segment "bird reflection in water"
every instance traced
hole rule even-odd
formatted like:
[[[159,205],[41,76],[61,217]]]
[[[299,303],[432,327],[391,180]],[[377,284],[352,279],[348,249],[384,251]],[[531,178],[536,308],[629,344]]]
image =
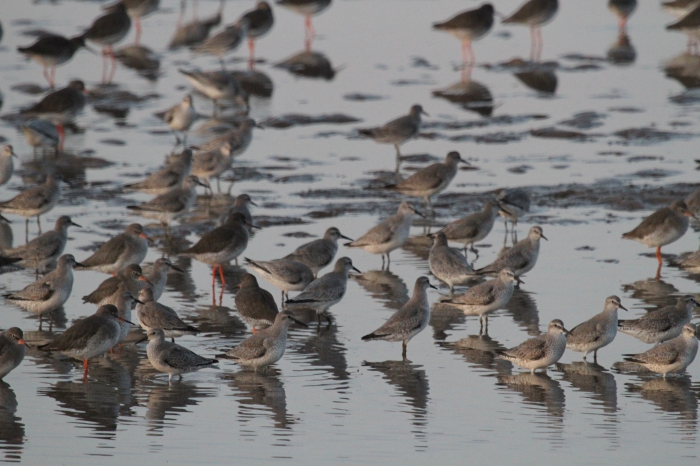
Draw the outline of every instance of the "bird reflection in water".
[[[609,62],[616,65],[624,66],[633,64],[636,60],[636,50],[633,45],[629,36],[624,30],[620,30],[615,42],[608,48],[606,57]]]
[[[397,275],[387,270],[382,271],[378,270],[370,270],[360,274],[353,274],[349,277],[356,281],[370,296],[374,300],[383,303],[385,308],[398,310],[409,300],[408,289],[404,281]]]
[[[544,434],[554,443],[564,442],[561,438],[562,433],[565,408],[565,394],[559,382],[553,379],[547,373],[534,373],[524,372],[516,374],[512,374],[508,371],[498,374],[497,379],[497,386],[502,387],[506,390],[519,394],[526,405],[532,405],[544,408],[545,422],[534,424],[545,428],[544,432],[534,430],[534,434]],[[542,418],[538,412],[535,417]]]
[[[276,367],[270,367],[265,375],[251,371],[239,371],[235,373],[227,373],[223,377],[233,389],[234,395],[238,397],[238,421],[243,429],[251,422],[263,416],[268,417],[273,421],[275,429],[291,429],[297,420],[287,412],[286,394],[283,382],[279,379],[280,372]],[[254,430],[246,430],[248,436]]]
[[[187,412],[187,407],[196,406],[202,399],[216,396],[218,389],[200,387],[190,380],[183,380],[172,383],[165,383],[154,380],[144,380],[139,387],[137,397],[146,407],[145,419],[149,422],[149,436],[161,436],[164,427],[174,427],[181,423],[177,422],[177,416]]]
[[[488,87],[480,82],[471,79],[473,64],[462,69],[461,77],[460,81],[441,89],[432,90],[432,95],[446,100],[459,106],[465,110],[474,112],[483,117],[491,117],[494,107],[494,99]]]
[[[349,379],[348,365],[346,358],[347,348],[338,340],[339,325],[330,325],[326,326],[319,326],[317,333],[311,335],[303,341],[297,341],[293,348],[289,348],[290,353],[304,355],[303,361],[310,366],[307,370],[317,371],[321,369],[327,372],[333,380],[344,381]],[[304,323],[311,323],[317,320],[316,311],[311,309],[294,310],[295,316]],[[322,378],[326,381],[326,375]]]
[[[329,58],[324,54],[320,52],[316,52],[308,48],[291,56],[284,60],[274,65],[277,68],[284,69],[296,76],[310,78],[319,78],[328,81],[332,80],[340,69],[333,67]]]
[[[615,378],[606,368],[596,363],[590,363],[583,361],[575,361],[570,364],[556,363],[556,370],[563,374],[562,379],[572,384],[572,386],[585,393],[591,394],[590,399],[599,403],[593,403],[593,407],[598,407],[601,403],[603,410],[607,413],[614,413],[618,411],[617,396],[617,387]]]
[[[464,324],[467,319],[462,310],[455,307],[453,305],[436,302],[432,304],[429,324],[433,330],[433,338],[437,341],[444,341],[448,336],[447,332],[451,330],[458,325]]]
[[[626,284],[621,287],[625,294],[631,294],[630,298],[643,301],[647,306],[645,306],[647,311],[655,310],[670,305],[675,305],[678,299],[678,290],[675,286],[660,279],[654,278],[639,280],[631,284]]]
[[[442,347],[450,350],[457,354],[462,356],[467,363],[492,371],[500,372],[505,372],[510,367],[510,363],[501,359],[496,359],[495,351],[506,349],[499,341],[493,339],[487,334],[480,334],[478,335],[471,335],[454,342],[447,342],[441,345]]]
[[[534,66],[515,73],[515,77],[527,87],[544,95],[551,95],[555,94],[558,84],[558,80],[554,68],[542,65],[543,66]]]
[[[677,415],[671,421],[671,428],[677,431],[682,435],[675,437],[678,442],[696,445],[697,439],[698,417],[698,386],[693,387],[690,377],[686,376],[666,377],[668,378],[655,377],[641,384],[627,383],[625,387],[630,396],[639,396],[643,399],[651,402],[664,412]],[[660,417],[668,421],[669,417]]]
[[[156,81],[160,75],[159,66],[160,68],[160,60],[153,50],[145,46],[139,45],[131,45],[115,50],[115,58],[126,67],[135,70],[137,74],[150,81]]]
[[[539,315],[537,305],[532,293],[519,289],[515,289],[513,295],[508,303],[505,307],[506,315],[511,315],[515,323],[526,331],[529,336],[536,336],[540,335],[539,324]]]
[[[16,416],[18,405],[17,399],[14,390],[5,382],[0,379],[0,451],[2,451],[6,462],[21,462],[21,456],[23,449],[25,434],[25,428],[21,418]]]
[[[382,374],[383,379],[398,390],[399,396],[405,399],[406,405],[410,407],[409,413],[412,417],[412,423],[415,428],[413,432],[421,444],[416,446],[416,450],[424,450],[428,446],[422,443],[427,440],[426,433],[428,418],[429,384],[426,372],[418,365],[412,364],[409,360],[399,361],[388,360],[383,362],[370,362],[364,361],[362,365]]]

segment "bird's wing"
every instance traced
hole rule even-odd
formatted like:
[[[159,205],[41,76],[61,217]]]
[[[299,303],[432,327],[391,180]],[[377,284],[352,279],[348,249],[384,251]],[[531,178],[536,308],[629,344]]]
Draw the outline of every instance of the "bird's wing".
[[[538,360],[545,356],[544,347],[545,349],[545,342],[541,337],[536,337],[527,340],[518,346],[505,351],[505,353],[509,356],[516,358],[530,360]]]

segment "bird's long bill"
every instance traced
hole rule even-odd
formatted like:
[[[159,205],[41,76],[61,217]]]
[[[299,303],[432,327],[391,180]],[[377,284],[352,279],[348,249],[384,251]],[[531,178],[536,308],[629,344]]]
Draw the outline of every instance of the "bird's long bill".
[[[145,276],[141,275],[139,278],[140,281],[144,281],[152,287],[154,286],[152,282],[148,280]]]
[[[416,215],[417,215],[423,218],[426,218],[425,215],[416,209],[414,211]]]
[[[137,344],[144,342],[148,340],[148,335],[146,335],[140,339],[139,340],[134,343]]]
[[[420,111],[421,114],[426,116],[430,116],[427,112],[421,109],[421,113]]]
[[[247,202],[251,203],[250,204],[256,207],[258,207],[258,204],[257,204],[251,200]]]
[[[618,304],[618,307],[626,311],[627,311],[629,310],[620,304]]]
[[[182,273],[186,273],[184,269],[181,268],[174,265],[170,265],[170,268],[178,272]]]
[[[293,317],[290,317],[291,320],[296,323],[304,327],[308,328],[308,325],[300,321]]]
[[[136,298],[134,298],[134,302],[140,304],[145,304],[144,302]]]
[[[352,269],[353,270],[361,274],[362,272],[360,270],[353,266]]]
[[[94,49],[86,44],[82,46],[90,52],[95,55],[98,55],[98,52]]]
[[[519,284],[523,284],[525,283],[521,278],[516,276],[515,278],[517,283]]]
[[[69,223],[73,226],[75,226],[79,228],[82,228],[82,226],[72,221]]]
[[[570,335],[570,333],[567,329],[566,330],[563,326],[562,329],[565,335],[568,335],[566,336]]]
[[[254,229],[262,230],[262,227],[255,225],[251,223],[246,222],[246,224],[249,228]]]
[[[542,234],[540,235],[542,239],[544,239],[548,241],[548,238],[547,238]]]
[[[82,268],[88,267],[83,264],[78,262],[77,262],[75,262],[75,266],[84,267]]]
[[[210,186],[208,182],[206,183],[202,182],[201,180],[197,179],[197,184],[206,188],[210,188]]]
[[[127,323],[129,323],[131,325],[136,325],[132,322],[127,320],[122,317],[117,316],[117,320]]]
[[[32,347],[25,342],[26,341],[20,338],[18,341],[18,343],[26,346],[27,348],[32,349]]]
[[[354,240],[346,236],[341,234],[340,237],[347,240],[351,241],[355,241]]]
[[[5,217],[1,215],[0,216],[0,221],[3,221],[9,224],[12,223],[10,220]]]
[[[148,236],[144,233],[142,233],[138,236],[145,239],[151,243],[155,243],[153,239]]]
[[[256,123],[255,122],[254,127],[264,130],[265,128],[265,127],[258,123]]]
[[[436,285],[430,284],[429,283],[429,287],[437,290],[439,288],[435,286]]]

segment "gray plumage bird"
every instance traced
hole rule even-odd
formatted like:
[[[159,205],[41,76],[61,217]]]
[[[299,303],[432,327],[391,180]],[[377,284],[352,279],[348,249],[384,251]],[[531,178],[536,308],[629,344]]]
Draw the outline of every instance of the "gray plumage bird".
[[[198,177],[205,180],[210,189],[211,178],[216,178],[219,192],[221,191],[219,180],[220,176],[232,168],[233,158],[231,143],[226,140],[219,149],[199,151],[194,155],[192,169],[192,173]]]
[[[571,329],[567,338],[567,348],[577,352],[584,352],[583,360],[586,360],[588,354],[593,351],[594,357],[594,363],[597,362],[597,350],[608,345],[614,340],[618,329],[618,308],[628,311],[625,307],[621,305],[620,298],[616,296],[609,296],[605,302],[604,310],[590,319],[582,323]]]
[[[533,269],[537,261],[539,255],[540,243],[541,238],[547,240],[540,226],[533,226],[529,232],[528,237],[518,242],[512,247],[504,252],[492,263],[476,271],[479,275],[488,275],[493,276],[497,274],[503,269],[508,267],[513,269],[518,278]]]
[[[641,243],[648,247],[655,247],[657,260],[660,266],[662,264],[661,247],[674,242],[682,237],[688,229],[689,223],[689,217],[693,216],[684,201],[675,201],[670,206],[658,210],[646,218],[634,229],[622,235],[622,239],[630,239]]]
[[[201,44],[198,45],[193,48],[194,53],[213,55],[219,58],[221,64],[222,70],[225,68],[224,56],[236,50],[245,39],[248,32],[248,19],[243,17],[234,23],[225,27],[222,31],[209,38]]]
[[[256,371],[261,367],[266,371],[268,366],[275,363],[280,360],[285,353],[288,329],[292,322],[307,327],[307,325],[297,320],[294,316],[292,312],[285,310],[278,313],[272,326],[262,330],[244,340],[237,346],[225,353],[215,356],[218,358],[230,359],[244,367],[251,367]]]
[[[390,252],[403,246],[408,239],[410,228],[414,215],[424,216],[409,203],[404,200],[400,205],[397,213],[374,227],[358,239],[344,245],[348,247],[359,247],[372,254],[382,254],[382,270],[384,267],[384,256],[386,255],[388,268],[390,261]]]
[[[168,160],[166,166],[148,176],[147,178],[140,182],[125,185],[124,188],[128,190],[134,190],[155,195],[161,195],[175,188],[182,186],[184,179],[191,174],[193,159],[193,153],[191,149],[185,149],[180,153],[171,155]]]
[[[493,312],[504,307],[510,300],[514,292],[515,284],[523,282],[515,274],[512,268],[503,268],[495,279],[473,286],[463,294],[440,302],[452,304],[459,308],[468,316],[472,315],[479,316],[480,330],[483,330],[484,323],[482,319],[485,318],[486,332],[488,334],[488,315]]]
[[[697,354],[698,348],[698,340],[696,336],[696,327],[693,323],[688,323],[683,326],[681,334],[670,340],[662,343],[643,353],[629,355],[625,355],[624,360],[639,364],[654,372],[661,373],[665,379],[668,373],[676,373],[684,371],[694,360]]]
[[[475,253],[478,258],[478,252],[473,245],[478,242],[486,238],[492,230],[495,223],[495,219],[499,212],[500,207],[497,202],[493,200],[489,200],[484,205],[483,209],[451,223],[439,231],[444,233],[448,240],[464,243],[464,253],[466,257],[467,245],[471,245],[471,251]]]
[[[415,138],[420,132],[422,122],[421,115],[429,116],[423,109],[421,105],[416,104],[411,107],[409,114],[390,121],[382,126],[377,128],[359,129],[360,134],[371,138],[376,142],[382,144],[393,144],[396,150],[397,170],[401,159],[400,146],[411,139]]]
[[[41,327],[43,315],[49,313],[62,307],[67,301],[71,294],[74,280],[73,273],[73,267],[80,264],[76,262],[74,256],[69,253],[59,258],[56,270],[52,271],[26,287],[20,291],[4,295],[8,301],[33,313],[39,315]]]
[[[541,28],[552,20],[557,13],[559,5],[558,0],[528,0],[513,13],[502,21],[503,24],[516,24],[529,26],[531,31],[531,59],[537,61],[540,59],[542,48],[542,37]]]
[[[169,43],[169,49],[172,50],[187,46],[194,46],[206,40],[209,35],[211,29],[222,23],[222,16],[225,0],[220,0],[220,6],[216,14],[210,17],[201,19],[195,19],[189,23],[181,24],[178,22],[175,32]]]
[[[0,380],[4,379],[4,377],[21,364],[25,356],[27,346],[23,338],[24,336],[22,330],[17,327],[12,327],[0,334]]]
[[[182,379],[182,374],[213,366],[218,360],[203,357],[180,345],[165,340],[163,329],[155,328],[148,331],[145,339],[149,340],[146,351],[148,359],[155,369],[161,372],[167,373],[170,381],[174,375],[179,375]]]
[[[219,108],[218,102],[221,100],[228,100],[234,102],[248,110],[248,96],[243,90],[238,81],[231,73],[220,71],[192,72],[181,69],[178,70],[184,75],[195,89],[213,101],[213,115],[216,116]]]
[[[457,173],[459,162],[470,166],[469,162],[461,158],[460,154],[456,151],[452,151],[447,154],[444,163],[438,163],[432,164],[416,172],[406,179],[396,184],[386,186],[386,188],[409,196],[422,198],[426,209],[433,210],[431,198],[446,189]]]
[[[538,369],[543,369],[546,373],[547,367],[558,362],[564,353],[566,348],[566,336],[568,332],[564,327],[563,321],[556,319],[550,322],[547,333],[541,335],[527,340],[516,347],[505,350],[496,350],[497,357],[501,359],[507,360],[524,369],[529,369],[532,375]]]
[[[170,230],[170,223],[175,219],[185,214],[191,209],[195,202],[197,197],[196,186],[201,186],[208,187],[203,183],[194,175],[190,175],[184,179],[181,187],[174,188],[162,194],[147,202],[137,205],[131,205],[126,208],[135,211],[140,215],[147,218],[151,218],[160,221],[167,235]]]
[[[187,133],[192,124],[197,118],[196,110],[194,109],[192,96],[188,94],[183,98],[181,102],[164,111],[155,113],[155,116],[163,120],[171,129],[176,138],[176,144],[186,144]],[[183,137],[182,142],[176,132],[183,132]]]
[[[342,238],[351,241],[352,239],[344,235],[335,227],[330,227],[325,232],[323,238],[306,243],[298,247],[291,253],[284,257],[283,259],[298,261],[308,266],[312,271],[316,278],[319,271],[327,266],[333,261],[338,249],[338,240]]]
[[[118,316],[118,309],[112,305],[106,305],[100,307],[94,314],[78,321],[50,343],[37,347],[44,351],[58,351],[69,357],[82,360],[84,368],[84,377],[86,378],[88,373],[89,359],[103,354],[115,346],[121,333],[119,322],[125,320]]]
[[[435,286],[431,285],[427,277],[423,276],[417,279],[414,288],[413,294],[409,301],[387,320],[383,325],[373,332],[362,337],[362,341],[379,340],[383,340],[391,342],[402,341],[402,357],[406,361],[407,345],[410,340],[426,328],[430,319],[430,306],[428,301],[427,290],[429,288],[437,289]]]
[[[314,280],[314,275],[310,268],[305,264],[294,260],[284,259],[272,261],[255,261],[245,257],[246,264],[268,281],[282,291],[282,303],[288,298],[288,291],[301,291]]]
[[[462,41],[462,53],[463,63],[475,63],[475,58],[471,43],[481,38],[487,34],[493,26],[494,20],[494,7],[489,3],[485,3],[478,8],[464,11],[445,21],[433,24],[433,28],[437,30],[441,30],[450,34]],[[470,58],[468,61],[467,54]]]
[[[52,122],[36,118],[33,118],[23,124],[19,127],[28,143],[33,149],[35,157],[39,149],[52,148],[55,155],[58,155],[61,137],[56,126]]]
[[[175,310],[154,300],[153,291],[149,288],[145,288],[139,292],[138,299],[141,303],[136,306],[136,314],[139,325],[148,332],[153,329],[162,329],[167,337],[171,338],[174,343],[174,338],[186,335],[195,335],[201,332],[199,329],[188,324],[181,320]]]
[[[163,293],[167,283],[168,271],[171,269],[181,273],[185,273],[184,270],[174,265],[168,258],[163,257],[156,260],[150,274],[145,277],[152,284],[151,287],[153,292],[154,300],[158,301]]]
[[[299,309],[312,309],[316,311],[319,325],[320,326],[321,316],[325,317],[330,325],[332,321],[330,317],[325,312],[331,307],[341,301],[346,292],[349,272],[352,270],[361,273],[353,264],[351,259],[347,257],[343,257],[336,261],[333,271],[326,274],[310,283],[302,292],[294,298],[286,301],[285,303],[290,310]]]
[[[252,205],[257,207],[257,204],[253,201],[249,195],[244,193],[237,196],[233,204],[225,213],[221,215],[217,221],[217,226],[220,226],[226,223],[230,215],[235,213],[239,213],[243,215],[247,224],[253,225],[253,219],[250,211],[247,205]]]
[[[234,158],[242,154],[249,146],[252,140],[253,134],[253,128],[265,129],[252,118],[245,118],[237,127],[211,139],[198,147],[202,151],[210,151],[221,150],[225,143],[228,143],[230,146],[229,150],[232,158]]]
[[[618,325],[619,331],[630,335],[645,343],[652,343],[657,344],[679,336],[684,325],[690,322],[693,316],[693,309],[700,304],[696,301],[692,295],[686,295],[679,297],[676,305],[667,306],[657,310],[649,312],[638,319],[630,320],[619,320]]]
[[[149,237],[145,235],[143,228],[140,224],[135,223],[129,225],[124,232],[118,235],[101,245],[95,253],[85,260],[81,262],[82,266],[80,269],[93,270],[105,273],[115,274],[122,270],[131,264],[140,264],[147,254]]]
[[[57,219],[54,229],[40,235],[25,245],[10,249],[3,250],[2,254],[8,257],[21,259],[18,265],[23,267],[44,270],[48,268],[52,268],[65,249],[67,241],[68,227],[71,226],[81,227],[77,223],[73,222],[69,216],[62,216]]]
[[[265,1],[258,1],[255,8],[243,14],[240,19],[247,22],[247,34],[249,50],[249,62],[253,64],[255,55],[255,41],[269,32],[274,24],[274,17],[270,5]]]
[[[118,294],[120,285],[124,284],[126,289],[136,296],[143,288],[154,285],[142,274],[142,268],[137,264],[130,264],[124,269],[119,271],[116,275],[101,282],[96,290],[82,298],[84,303],[90,303],[99,306],[107,304],[115,304],[116,294]]]
[[[13,157],[17,158],[17,156],[14,152],[12,146],[8,144],[9,145],[4,145],[0,151],[0,186],[6,184],[11,178],[14,172],[14,164]]]
[[[439,232],[434,235],[433,244],[430,250],[428,259],[430,271],[434,276],[448,285],[452,294],[454,291],[454,285],[461,285],[472,279],[477,277],[476,273],[463,254],[458,250],[448,246],[446,234]]]
[[[276,317],[279,312],[278,307],[271,293],[259,286],[256,277],[246,272],[242,277],[235,296],[235,304],[241,319],[253,328],[253,333],[256,334],[259,329],[263,329],[273,325]]]
[[[520,217],[521,217],[530,211],[531,203],[531,198],[527,191],[521,188],[509,189],[502,188],[495,191],[494,194],[498,202],[500,209],[498,213],[504,218],[504,222],[506,229],[506,238],[508,233],[508,222],[510,219],[512,226],[511,235],[515,239],[515,228]]]
[[[0,212],[5,213],[9,213],[25,217],[25,227],[28,232],[28,218],[37,217],[37,225],[41,234],[40,216],[49,211],[56,205],[61,196],[60,176],[49,174],[44,183],[24,191],[13,198],[0,203]]]
[[[133,293],[128,290],[125,283],[120,283],[116,296],[112,303],[118,310],[118,317],[123,319],[119,321],[120,329],[120,335],[116,342],[121,348],[121,345],[127,338],[132,326],[130,322],[132,319],[132,308],[135,303],[143,304],[142,302],[135,297]]]

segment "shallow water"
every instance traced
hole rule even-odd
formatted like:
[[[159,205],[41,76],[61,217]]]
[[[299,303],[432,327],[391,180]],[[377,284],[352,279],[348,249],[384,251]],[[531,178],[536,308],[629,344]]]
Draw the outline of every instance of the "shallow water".
[[[699,58],[685,55],[685,36],[663,30],[672,19],[653,2],[640,3],[627,28],[635,57],[623,66],[605,58],[618,37],[617,23],[604,2],[564,2],[555,20],[543,29],[545,66],[530,71],[512,58],[529,58],[528,30],[498,26],[474,47],[479,65],[471,70],[472,92],[493,97],[477,107],[485,116],[433,94],[461,82],[460,45],[452,36],[431,31],[429,25],[473,4],[459,1],[337,1],[313,22],[319,34],[311,48],[326,55],[336,72],[332,79],[300,77],[274,65],[304,50],[303,18],[275,8],[276,25],[258,44],[256,70],[268,76],[274,86],[271,97],[253,97],[251,115],[267,126],[235,164],[233,195],[247,191],[260,206],[252,211],[262,229],[252,239],[244,256],[261,260],[279,257],[332,225],[354,239],[397,208],[400,196],[369,188],[394,169],[394,149],[357,137],[356,128],[381,124],[420,102],[428,113],[421,137],[404,145],[403,175],[457,149],[477,169],[460,171],[450,188],[437,199],[435,227],[475,210],[497,187],[528,187],[533,194],[533,210],[518,226],[521,238],[532,224],[540,224],[550,241],[543,242],[539,262],[506,309],[491,316],[489,336],[478,336],[478,321],[451,310],[435,308],[428,328],[409,343],[408,362],[401,362],[399,344],[359,341],[406,301],[418,276],[428,273],[426,222],[415,222],[412,242],[392,255],[391,272],[380,272],[381,260],[362,251],[339,249],[365,274],[349,283],[347,296],[330,311],[336,324],[324,331],[293,326],[286,354],[266,375],[247,372],[226,361],[170,384],[150,367],[142,345],[92,361],[88,382],[83,384],[81,363],[43,356],[34,349],[0,387],[0,458],[7,462],[93,464],[96,459],[124,464],[281,460],[317,464],[464,462],[525,464],[566,459],[573,463],[616,462],[696,464],[700,362],[690,366],[687,376],[663,379],[616,365],[623,353],[641,352],[648,347],[623,334],[600,353],[599,366],[581,364],[581,354],[568,352],[548,375],[530,376],[486,351],[511,346],[543,330],[554,317],[571,327],[601,310],[606,295],[617,294],[633,316],[674,301],[677,295],[695,292],[700,277],[666,265],[658,282],[651,252],[619,237],[650,212],[693,191],[697,178]],[[190,89],[177,67],[218,68],[217,59],[166,50],[179,16],[179,1],[162,0],[161,11],[143,20],[143,41],[161,60],[155,81],[119,65],[114,88],[100,88],[101,57],[83,51],[56,72],[59,87],[75,76],[85,80],[94,100],[76,122],[86,131],[68,136],[65,156],[36,163],[24,138],[8,121],[0,121],[0,137],[14,145],[23,165],[13,180],[0,189],[4,200],[55,166],[69,181],[60,205],[41,220],[45,229],[65,213],[85,228],[71,228],[67,250],[79,259],[139,217],[126,216],[124,206],[150,197],[122,192],[120,187],[159,167],[174,141],[153,113],[177,102]],[[36,3],[13,0],[3,2],[0,56],[2,114],[13,113],[40,97],[23,91],[29,83],[45,88],[39,65],[24,60],[14,49],[34,41],[26,32],[42,28],[72,36],[99,14],[99,2]],[[178,339],[181,344],[209,357],[235,345],[250,333],[235,312],[232,290],[243,268],[229,267],[222,306],[212,306],[210,268],[198,262],[171,256],[188,274],[171,274],[162,300],[203,331],[203,335]],[[195,213],[174,227],[175,241],[167,244],[158,225],[142,220],[157,241],[146,259],[147,264],[191,241],[213,224],[202,196]],[[78,272],[73,294],[53,329],[58,331],[95,310],[80,300],[106,277],[98,273]],[[4,303],[1,327],[21,326],[31,344],[51,335],[37,332],[37,318]],[[487,265],[501,248],[505,232],[501,220],[484,243],[477,265]],[[666,259],[697,249],[697,230],[664,249]],[[31,271],[1,276],[0,292],[19,289],[34,280]],[[23,220],[13,216],[10,235],[2,224],[2,243],[23,244]],[[228,1],[223,15],[229,23],[254,2]],[[244,71],[247,51],[241,48],[226,66]],[[199,0],[198,16],[214,14],[219,2]],[[505,14],[515,9],[520,0],[502,0],[495,7]],[[208,100],[195,96],[195,107],[205,116],[212,112]],[[223,196],[213,199],[212,214],[228,201]],[[279,292],[261,280],[276,298]]]

